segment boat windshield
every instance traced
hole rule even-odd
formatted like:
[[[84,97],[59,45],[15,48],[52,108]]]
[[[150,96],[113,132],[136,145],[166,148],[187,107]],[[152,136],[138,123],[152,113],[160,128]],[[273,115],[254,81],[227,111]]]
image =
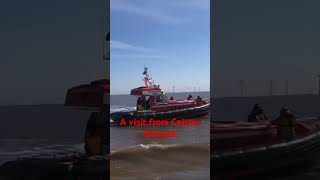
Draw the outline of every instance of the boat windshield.
[[[167,102],[167,97],[163,94],[156,96],[156,102]]]

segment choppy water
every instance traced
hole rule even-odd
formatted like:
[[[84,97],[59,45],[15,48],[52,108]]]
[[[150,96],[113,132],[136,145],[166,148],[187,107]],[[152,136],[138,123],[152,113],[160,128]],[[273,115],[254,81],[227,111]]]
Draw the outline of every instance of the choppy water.
[[[110,128],[111,140],[111,171],[112,179],[135,179],[133,174],[136,174],[137,179],[209,179],[209,150],[208,146],[209,138],[209,117],[206,117],[198,119],[203,122],[197,127],[185,127],[176,129],[178,136],[176,139],[147,139],[141,136],[141,129],[128,127],[124,128],[114,127]],[[34,106],[0,106],[0,164],[6,161],[16,159],[17,157],[28,156],[39,154],[55,154],[67,152],[83,152],[83,137],[86,125],[90,112],[80,110],[66,107],[62,105],[38,105]],[[255,103],[260,103],[269,117],[273,118],[277,117],[280,109],[284,105],[289,106],[298,117],[313,116],[318,116],[320,113],[320,97],[313,95],[306,95],[302,96],[247,97],[241,98],[219,98],[214,101],[214,112],[212,118],[218,120],[246,120],[248,114]],[[292,179],[297,180],[304,179],[309,180],[320,179],[320,155],[318,154],[313,159],[316,164],[310,168],[298,172],[291,176],[287,175],[282,177],[274,177],[271,179],[282,180]],[[135,98],[131,96],[121,95],[111,97],[111,111],[124,111],[134,109]],[[176,99],[187,97],[189,93],[174,94]],[[208,98],[210,93],[202,93],[201,96]]]
[[[110,164],[111,170],[111,179],[116,180],[120,179],[129,180],[137,179],[141,180],[146,179],[165,180],[169,179],[206,180],[210,179],[210,148],[209,144],[210,140],[209,120],[209,116],[196,119],[202,122],[199,126],[189,127],[174,127],[170,126],[166,127],[120,127],[110,126],[110,136],[111,160]],[[116,96],[111,96],[111,112],[131,110],[135,108],[136,98],[128,95],[118,95]],[[177,138],[145,138],[142,133],[144,129],[150,129],[164,131],[175,130],[177,134]],[[177,99],[185,99],[190,93],[176,93],[174,94],[167,94],[168,97],[173,96]],[[205,98],[209,98],[209,92],[202,92],[200,93],[192,93],[193,97],[199,95]]]
[[[83,111],[71,108],[65,107],[62,105],[33,105],[31,106],[4,106],[0,107],[0,164],[1,164],[7,161],[14,160],[20,157],[28,157],[41,155],[46,156],[57,155],[65,153],[79,153],[83,152],[83,140],[86,124],[90,114],[90,112]]]
[[[146,179],[209,179],[208,172],[210,160],[208,159],[209,153],[209,144],[205,143],[200,144],[192,144],[186,145],[182,144],[178,145],[170,145],[158,144],[134,146],[114,151],[111,154],[111,179],[136,179],[134,180]]]

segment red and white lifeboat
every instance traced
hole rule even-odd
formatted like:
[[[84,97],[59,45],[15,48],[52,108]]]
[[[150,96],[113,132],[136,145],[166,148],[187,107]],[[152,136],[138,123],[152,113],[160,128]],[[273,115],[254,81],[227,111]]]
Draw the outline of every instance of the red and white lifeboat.
[[[143,74],[144,76],[145,74],[144,80],[145,86],[140,87],[132,89],[130,95],[144,97],[147,99],[151,98],[150,99],[150,107],[152,111],[157,112],[163,112],[180,109],[188,108],[197,107],[197,104],[193,101],[195,100],[169,100],[167,96],[165,94],[161,89],[159,85],[155,85],[148,74],[147,68],[145,68]],[[203,105],[208,104],[209,104],[209,100],[203,100]]]

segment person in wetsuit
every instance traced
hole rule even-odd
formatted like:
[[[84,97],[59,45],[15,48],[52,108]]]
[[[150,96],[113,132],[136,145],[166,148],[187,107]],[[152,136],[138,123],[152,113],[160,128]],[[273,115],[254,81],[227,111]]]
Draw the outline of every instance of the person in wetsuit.
[[[146,110],[150,110],[151,108],[151,98],[149,97],[146,101]]]
[[[197,105],[197,106],[201,106],[203,102],[202,98],[201,98],[199,95],[195,101]]]
[[[141,101],[141,111],[145,110],[146,108],[146,101],[145,96],[142,96]]]
[[[272,124],[277,125],[277,131],[278,137],[282,138],[286,140],[291,140],[295,137],[295,133],[296,119],[294,115],[289,109],[288,107],[283,107],[280,111],[280,115],[276,120],[272,121]]]
[[[88,121],[85,133],[85,149],[86,155],[90,156],[101,155],[106,155],[109,153],[108,142],[109,137],[108,136],[106,129],[107,128],[110,117],[109,118],[109,113],[107,113],[107,109],[110,107],[106,105],[102,107],[101,108],[99,112],[92,112]]]
[[[137,101],[136,106],[137,111],[141,111],[142,109],[142,104],[141,97],[138,97]]]
[[[267,120],[267,116],[265,115],[264,111],[260,106],[259,104],[255,104],[248,117],[248,122],[258,122],[265,121]]]

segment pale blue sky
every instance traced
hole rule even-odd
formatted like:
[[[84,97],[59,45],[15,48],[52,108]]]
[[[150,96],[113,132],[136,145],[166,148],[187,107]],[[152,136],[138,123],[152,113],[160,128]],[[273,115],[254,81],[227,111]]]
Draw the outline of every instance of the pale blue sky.
[[[111,35],[111,94],[128,94],[131,89],[143,85],[142,78],[142,74],[144,66],[149,67],[153,78],[156,84],[160,84],[163,90],[171,93],[173,85],[176,91],[193,91],[194,87],[200,87],[201,91],[209,91],[210,83],[210,0],[177,0],[173,1],[167,0],[138,0],[134,1],[126,0],[111,0],[111,17],[110,21]]]

